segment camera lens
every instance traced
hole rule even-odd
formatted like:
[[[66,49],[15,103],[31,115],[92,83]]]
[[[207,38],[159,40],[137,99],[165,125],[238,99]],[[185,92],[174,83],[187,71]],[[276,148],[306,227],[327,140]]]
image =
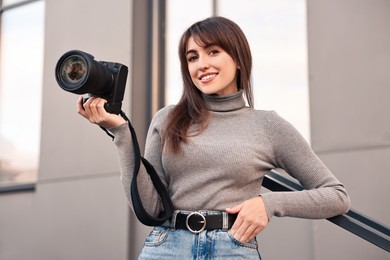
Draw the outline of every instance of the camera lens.
[[[66,91],[76,94],[84,94],[89,93],[93,95],[100,96],[107,94],[110,90],[114,80],[113,72],[108,67],[102,63],[94,60],[93,56],[87,53],[78,50],[74,50],[66,53],[58,60],[55,71],[56,79],[60,87]]]
[[[87,73],[87,64],[85,60],[80,56],[73,55],[64,60],[65,61],[61,64],[60,71],[62,78],[65,82],[72,85],[77,84],[78,84],[84,80],[85,80]]]

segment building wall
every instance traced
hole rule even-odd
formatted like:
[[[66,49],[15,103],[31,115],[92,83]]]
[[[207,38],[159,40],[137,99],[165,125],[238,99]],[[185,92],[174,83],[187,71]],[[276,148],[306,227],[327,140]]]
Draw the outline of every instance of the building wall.
[[[390,179],[390,109],[388,99],[390,95],[390,75],[388,71],[390,67],[390,0],[350,0],[340,1],[336,0],[324,1],[308,0],[309,79],[310,91],[311,135],[312,147],[326,164],[345,185],[351,197],[353,208],[389,226],[390,220],[390,209],[387,201]],[[345,231],[329,223],[322,221],[314,221],[314,237],[315,259],[388,259],[388,253]]]
[[[65,259],[79,260],[92,259],[128,259],[129,209],[121,186],[115,147],[109,137],[96,126],[90,124],[76,113],[76,101],[78,97],[59,88],[54,77],[54,67],[59,57],[68,50],[79,49],[93,54],[97,60],[115,61],[126,64],[130,64],[131,38],[131,1],[119,0],[114,3],[104,1],[86,0],[82,1],[70,0],[64,1],[46,0],[45,57],[44,74],[41,149],[39,179],[35,191],[4,194],[0,194],[0,259],[7,260],[34,259],[38,260]]]

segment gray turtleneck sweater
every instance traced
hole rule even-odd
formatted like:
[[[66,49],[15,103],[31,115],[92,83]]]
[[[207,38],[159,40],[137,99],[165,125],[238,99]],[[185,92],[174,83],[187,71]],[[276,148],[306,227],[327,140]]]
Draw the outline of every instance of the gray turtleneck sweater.
[[[161,138],[168,116],[173,106],[166,107],[157,112],[151,123],[147,137],[144,157],[153,165],[169,192],[175,209],[192,211],[205,210],[224,210],[259,195],[264,175],[272,169],[281,168],[301,183],[307,190],[295,192],[270,192],[262,194],[269,219],[273,216],[285,216],[307,218],[326,218],[344,213],[349,209],[350,203],[349,198],[343,186],[314,153],[308,144],[293,126],[273,112],[257,110],[247,107],[241,91],[227,96],[204,95],[204,100],[210,108],[211,118],[208,126],[201,134],[190,137],[188,144],[182,144],[182,153],[175,155],[166,152],[162,149]],[[133,159],[132,140],[127,124],[109,129],[115,136],[114,141],[118,148],[122,183],[131,206],[130,185],[133,173]],[[145,170],[142,165],[137,180],[141,198],[147,211],[156,216],[162,209],[160,200]]]

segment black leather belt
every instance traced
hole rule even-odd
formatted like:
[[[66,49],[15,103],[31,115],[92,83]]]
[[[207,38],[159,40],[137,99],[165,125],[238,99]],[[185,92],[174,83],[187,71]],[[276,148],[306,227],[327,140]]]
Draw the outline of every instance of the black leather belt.
[[[207,230],[222,229],[227,231],[232,227],[237,216],[236,214],[229,214],[225,213],[215,214],[209,214],[205,215],[201,212],[194,211],[196,212],[185,213],[181,213],[173,214],[171,221],[171,228],[188,230],[195,234]]]

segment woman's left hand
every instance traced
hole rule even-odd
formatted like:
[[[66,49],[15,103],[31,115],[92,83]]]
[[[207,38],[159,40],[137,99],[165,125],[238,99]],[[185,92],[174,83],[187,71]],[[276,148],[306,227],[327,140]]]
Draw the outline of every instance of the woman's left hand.
[[[234,238],[242,242],[246,243],[250,241],[261,231],[265,228],[269,221],[263,200],[261,196],[259,196],[252,199],[245,201],[242,203],[231,208],[227,208],[226,212],[230,214],[238,214],[237,218],[230,231]]]

